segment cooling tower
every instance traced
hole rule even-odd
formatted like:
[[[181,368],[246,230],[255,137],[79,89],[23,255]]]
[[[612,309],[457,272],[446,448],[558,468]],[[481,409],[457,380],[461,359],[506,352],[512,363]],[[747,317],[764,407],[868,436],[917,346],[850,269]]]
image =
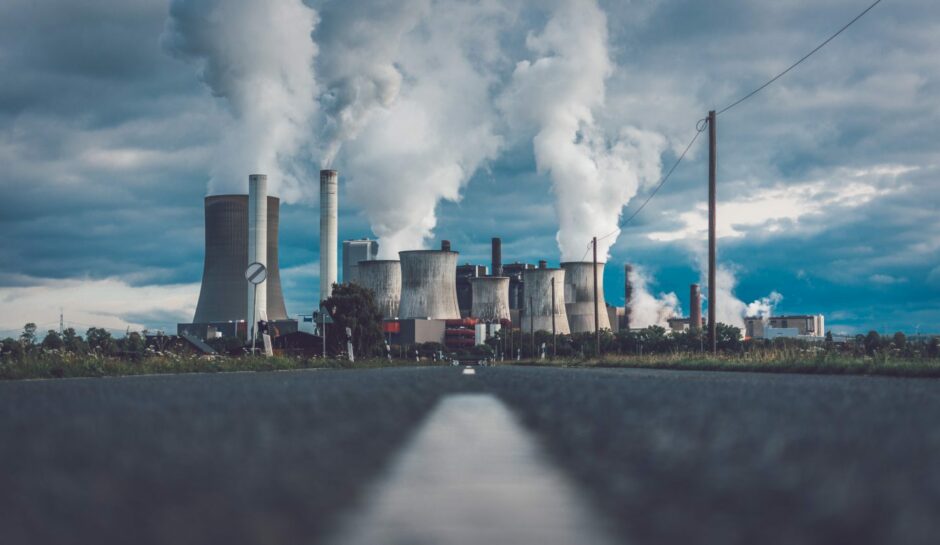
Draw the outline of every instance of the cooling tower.
[[[554,305],[555,309],[555,331],[559,334],[568,334],[570,331],[564,299],[564,284],[566,273],[563,269],[538,268],[523,270],[523,311],[520,317],[520,326],[523,332],[542,331],[552,332],[552,279],[554,279],[555,293]]]
[[[320,170],[320,301],[327,299],[331,294],[333,284],[337,283],[338,275],[338,262],[337,258],[338,246],[338,172],[334,170]]]
[[[690,284],[690,330],[697,329],[701,330],[701,302],[700,289],[698,284]]]
[[[470,279],[472,290],[472,309],[470,315],[475,318],[486,321],[495,322],[510,319],[509,304],[509,277],[477,277]]]
[[[573,333],[594,332],[594,275],[592,262],[565,262],[560,265],[565,271],[564,297],[569,324]],[[603,289],[603,281],[604,263],[597,263],[598,292],[598,321],[600,330],[610,329],[609,319],[607,315]]]
[[[205,197],[205,257],[202,284],[193,323],[225,322],[246,320],[248,315],[248,283],[244,275],[248,262],[248,197],[244,195],[222,195]],[[278,248],[279,198],[267,197],[267,249],[268,273],[266,281],[263,285],[267,303],[268,320],[283,320],[287,318],[279,277]]]
[[[267,237],[268,229],[267,182],[266,175],[254,174],[249,176],[248,211],[248,245],[246,266],[251,263],[260,263],[267,268]],[[248,282],[247,293],[247,314],[249,321],[249,337],[253,338],[256,321],[266,317],[266,282],[262,282],[256,288]],[[261,312],[255,311],[255,307],[265,310],[264,317]]]
[[[403,319],[459,319],[460,315],[457,302],[456,287],[456,274],[457,252],[430,250],[399,251],[401,266],[401,295],[399,311],[399,317]]]
[[[384,319],[394,319],[398,317],[402,286],[401,263],[396,260],[366,260],[358,262],[357,277],[357,283],[363,287],[372,291],[377,305],[382,314]]]

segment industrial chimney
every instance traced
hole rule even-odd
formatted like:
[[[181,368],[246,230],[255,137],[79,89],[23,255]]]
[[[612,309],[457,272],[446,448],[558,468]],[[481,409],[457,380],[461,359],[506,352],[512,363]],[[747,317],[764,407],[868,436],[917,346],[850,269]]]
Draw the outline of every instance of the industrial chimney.
[[[594,281],[593,262],[566,262],[560,264],[565,273],[564,299],[569,323],[572,333],[594,332]],[[606,311],[606,304],[604,299],[603,282],[604,263],[597,263],[598,273],[598,323],[600,329],[610,329],[609,318]]]
[[[702,323],[701,314],[701,303],[700,288],[698,284],[690,284],[690,330],[701,330]]]
[[[441,251],[448,252],[452,251],[451,250],[451,242],[448,240],[442,240],[441,243]]]
[[[458,253],[450,251],[421,250],[399,251],[401,266],[401,295],[399,311],[399,317],[403,319],[457,319],[461,318],[457,302],[456,285],[456,266]]]
[[[267,182],[266,175],[252,173],[249,177],[248,208],[248,249],[245,267],[252,263],[259,263],[267,267],[267,235],[268,231]],[[259,319],[267,319],[266,283],[262,282],[257,288],[248,282],[247,293],[247,317],[249,324],[249,337],[254,338],[254,330]]]
[[[358,262],[357,283],[363,287],[373,292],[375,302],[382,314],[384,319],[394,319],[398,317],[402,283],[400,262],[396,260],[367,260]]]
[[[200,324],[231,322],[246,320],[248,316],[249,285],[244,275],[246,265],[249,261],[248,242],[249,225],[248,200],[247,195],[221,195],[205,197],[205,257],[202,283],[193,323]],[[287,316],[279,278],[278,253],[279,200],[275,197],[267,197],[267,245],[266,249],[268,274],[266,282],[262,285],[266,302],[266,307],[268,320],[287,320]],[[259,301],[262,294],[259,287]]]
[[[570,333],[564,298],[564,284],[566,273],[563,269],[542,267],[535,269],[524,269],[523,274],[523,311],[520,319],[522,331],[530,333],[534,331],[552,331],[553,304],[552,295],[552,284],[554,279],[554,312],[555,332],[561,334],[566,334]]]
[[[498,237],[493,237],[491,243],[491,268],[490,275],[496,277],[502,277],[501,239]]]
[[[631,264],[626,264],[624,268],[625,270],[625,304],[624,317],[621,329],[623,331],[629,331],[631,327],[631,308],[633,296],[633,288],[631,278],[633,269]]]
[[[471,316],[478,319],[491,322],[510,319],[509,294],[509,277],[472,277],[470,281],[472,288],[472,305]]]
[[[319,298],[321,302],[331,296],[333,284],[337,283],[338,275],[338,262],[337,258],[338,246],[338,172],[334,170],[320,170],[320,293]]]

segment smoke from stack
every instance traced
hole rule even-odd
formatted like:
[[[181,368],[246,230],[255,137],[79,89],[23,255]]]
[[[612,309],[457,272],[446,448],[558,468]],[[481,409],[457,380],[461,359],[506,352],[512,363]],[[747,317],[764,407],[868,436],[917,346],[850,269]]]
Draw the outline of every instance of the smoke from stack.
[[[651,281],[645,270],[641,267],[634,265],[628,272],[628,281],[631,287],[630,322],[630,327],[636,329],[657,325],[663,327],[668,327],[668,319],[682,315],[678,297],[675,293],[660,293],[656,297],[650,292],[648,286]]]
[[[491,276],[498,277],[502,276],[503,271],[502,266],[501,239],[495,236],[491,241]]]
[[[260,170],[271,175],[271,193],[278,194],[287,202],[294,202],[307,195],[309,184],[298,174],[303,172],[302,162],[312,134],[311,121],[317,110],[317,88],[312,67],[318,50],[310,34],[319,20],[316,11],[295,0],[274,0],[263,2],[248,0],[172,0],[160,42],[165,51],[194,65],[199,77],[215,97],[225,102],[225,109],[231,116],[226,126],[221,128],[210,171],[209,194],[241,193],[245,173]]]
[[[268,230],[267,179],[266,175],[254,174],[249,176],[248,211],[248,249],[245,267],[252,263],[259,263],[267,267],[267,238]],[[254,330],[258,319],[267,319],[266,283],[262,282],[257,288],[249,283],[248,290],[248,316],[250,336],[254,337]]]
[[[320,170],[320,301],[327,299],[332,293],[332,286],[337,283],[338,271],[338,172],[334,170]]]
[[[610,247],[619,235],[619,219],[623,208],[636,193],[640,185],[658,181],[661,168],[660,156],[667,144],[662,135],[627,126],[617,134],[607,134],[598,118],[603,115],[606,81],[614,68],[609,54],[606,16],[594,0],[580,2],[557,2],[542,33],[529,33],[526,44],[534,58],[517,64],[510,87],[500,104],[512,126],[526,128],[535,125],[537,133],[532,142],[538,171],[550,174],[559,226],[557,237],[563,262],[583,260],[584,249],[593,236],[613,235],[598,239],[598,261],[606,261]]]

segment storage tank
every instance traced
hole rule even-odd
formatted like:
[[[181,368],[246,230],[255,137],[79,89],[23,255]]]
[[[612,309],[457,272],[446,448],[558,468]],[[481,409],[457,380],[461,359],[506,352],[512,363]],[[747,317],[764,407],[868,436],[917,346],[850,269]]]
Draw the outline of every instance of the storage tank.
[[[205,220],[205,255],[202,282],[193,323],[204,323],[238,321],[246,320],[248,316],[248,283],[244,275],[248,262],[248,195],[218,195],[206,197],[204,202]],[[267,201],[267,279],[264,285],[268,320],[286,320],[287,316],[279,278],[278,255],[279,198],[268,196]]]
[[[401,267],[401,295],[399,313],[400,319],[459,319],[460,315],[457,302],[456,289],[456,276],[457,252],[441,250],[413,250],[399,252]]]
[[[594,277],[593,262],[566,262],[560,264],[565,273],[564,298],[568,320],[572,333],[594,332]],[[603,288],[604,263],[597,263],[597,295],[598,321],[600,330],[610,329],[610,325],[606,310]]]
[[[472,305],[471,316],[484,321],[495,322],[510,319],[509,304],[509,277],[477,277],[470,279],[472,290]]]
[[[358,262],[357,275],[357,283],[363,287],[372,291],[377,306],[382,313],[384,319],[394,319],[398,317],[402,282],[400,261],[394,260],[366,260]]]
[[[523,311],[520,317],[520,326],[523,332],[542,331],[552,332],[552,284],[553,278],[555,290],[554,309],[555,332],[559,334],[566,334],[570,333],[564,298],[564,284],[566,272],[562,269],[544,267],[523,270]]]

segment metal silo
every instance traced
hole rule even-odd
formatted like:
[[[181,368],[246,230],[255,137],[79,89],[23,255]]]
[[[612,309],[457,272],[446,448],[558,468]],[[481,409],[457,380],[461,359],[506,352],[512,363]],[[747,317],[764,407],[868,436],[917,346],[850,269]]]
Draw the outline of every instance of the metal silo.
[[[220,195],[205,197],[205,262],[201,288],[193,323],[199,324],[247,320],[248,314],[248,283],[244,275],[248,260],[248,195]],[[268,196],[267,258],[268,262],[268,276],[265,282],[268,320],[282,320],[287,318],[279,277],[278,250],[279,199]]]
[[[477,277],[470,279],[472,290],[472,305],[471,316],[484,321],[496,322],[510,319],[509,298],[509,277]]]
[[[401,266],[401,297],[399,311],[399,317],[403,319],[459,319],[460,315],[457,302],[456,289],[456,274],[457,252],[432,250],[399,251]]]
[[[592,262],[565,262],[560,265],[565,271],[564,299],[570,327],[573,333],[588,332],[595,332],[594,319],[595,315],[594,296],[594,274]],[[610,329],[603,289],[603,281],[604,263],[597,263],[598,323],[601,330]]]
[[[358,262],[357,275],[357,283],[363,287],[373,292],[375,301],[385,320],[398,318],[402,286],[401,263],[396,260],[367,260]]]
[[[554,279],[554,311],[555,333],[567,335],[570,331],[564,299],[564,284],[566,273],[564,269],[550,268],[523,269],[523,310],[519,325],[523,332],[544,331],[551,332],[553,315],[552,284]]]

